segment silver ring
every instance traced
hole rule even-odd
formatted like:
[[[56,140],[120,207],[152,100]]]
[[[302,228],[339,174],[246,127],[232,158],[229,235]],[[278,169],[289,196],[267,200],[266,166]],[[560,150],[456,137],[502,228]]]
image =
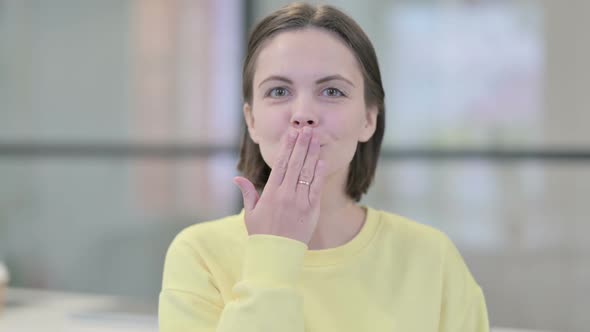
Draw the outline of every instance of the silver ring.
[[[305,185],[310,186],[310,183],[302,180],[298,180],[298,184],[301,184]]]

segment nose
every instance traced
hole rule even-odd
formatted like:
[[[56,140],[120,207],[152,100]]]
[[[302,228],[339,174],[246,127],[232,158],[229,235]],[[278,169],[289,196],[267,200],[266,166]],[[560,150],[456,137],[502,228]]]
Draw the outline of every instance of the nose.
[[[298,129],[302,128],[306,126],[317,127],[319,123],[319,119],[317,114],[314,110],[314,106],[311,100],[307,101],[302,98],[295,102],[293,106],[293,112],[292,116],[291,121],[292,126]]]

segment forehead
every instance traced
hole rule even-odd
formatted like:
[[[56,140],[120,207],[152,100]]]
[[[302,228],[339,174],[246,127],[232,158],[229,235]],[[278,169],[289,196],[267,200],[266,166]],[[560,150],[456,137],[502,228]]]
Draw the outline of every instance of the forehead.
[[[255,85],[267,77],[273,75],[285,76],[295,80],[315,79],[329,75],[339,74],[355,82],[362,81],[362,75],[357,60],[352,51],[338,36],[331,32],[316,28],[308,28],[300,30],[283,31],[265,42],[257,58],[254,79]]]

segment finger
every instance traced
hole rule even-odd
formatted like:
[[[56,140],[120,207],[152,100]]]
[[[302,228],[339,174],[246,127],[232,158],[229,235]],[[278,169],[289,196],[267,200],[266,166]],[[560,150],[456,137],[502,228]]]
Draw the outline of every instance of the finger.
[[[321,160],[317,160],[313,183],[311,183],[309,195],[310,205],[312,208],[320,204],[321,194],[325,180],[326,174],[326,166],[325,161]]]
[[[313,134],[311,139],[306,157],[297,182],[296,192],[302,192],[306,195],[303,196],[307,202],[309,199],[308,195],[309,193],[309,185],[299,183],[299,180],[309,183],[313,182],[316,165],[318,159],[320,155],[320,150],[319,137]]]
[[[279,154],[273,166],[267,182],[267,186],[276,187],[280,186],[283,181],[285,175],[287,171],[289,160],[297,140],[298,135],[298,131],[294,128],[290,127],[287,133],[283,138]]]
[[[236,186],[238,186],[242,194],[243,198],[243,203],[245,211],[249,212],[253,210],[257,203],[259,198],[258,192],[256,191],[255,187],[248,179],[241,177],[234,177],[233,182]]]
[[[295,190],[296,185],[307,154],[311,136],[312,134],[312,127],[305,127],[300,133],[296,143],[293,151],[289,160],[287,171],[284,178],[282,185],[286,187],[287,190]]]

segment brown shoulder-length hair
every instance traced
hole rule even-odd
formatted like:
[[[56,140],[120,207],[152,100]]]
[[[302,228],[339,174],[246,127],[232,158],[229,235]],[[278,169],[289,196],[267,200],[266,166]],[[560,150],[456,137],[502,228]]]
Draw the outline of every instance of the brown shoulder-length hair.
[[[366,142],[359,143],[354,156],[350,164],[346,189],[346,194],[352,199],[358,202],[363,194],[367,192],[374,177],[378,160],[385,127],[385,117],[384,92],[377,57],[371,42],[367,36],[356,22],[342,11],[328,5],[314,6],[303,3],[293,3],[274,12],[260,21],[254,28],[249,37],[246,56],[243,64],[242,81],[243,96],[244,102],[252,105],[253,91],[253,81],[257,57],[265,42],[281,32],[312,27],[328,30],[340,38],[351,50],[358,61],[363,76],[365,103],[367,107],[377,107],[378,111],[376,129],[372,137]],[[258,191],[262,191],[269,177],[271,169],[265,162],[258,146],[250,137],[244,120],[239,162],[237,167],[240,172],[253,183]]]

